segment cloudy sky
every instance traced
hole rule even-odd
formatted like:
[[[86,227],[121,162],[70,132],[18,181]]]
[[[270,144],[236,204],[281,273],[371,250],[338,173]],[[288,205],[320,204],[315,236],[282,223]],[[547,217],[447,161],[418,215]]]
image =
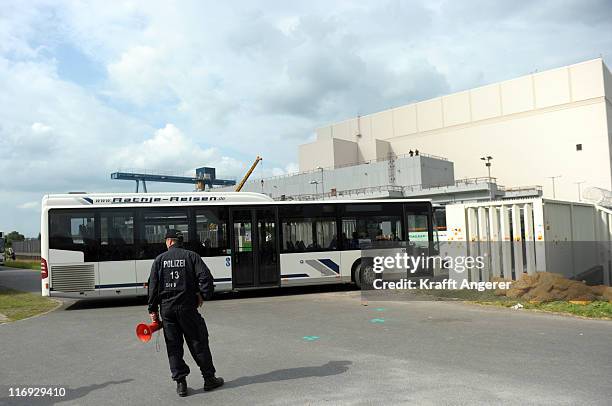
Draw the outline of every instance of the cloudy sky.
[[[110,181],[110,173],[120,168],[139,168],[186,173],[199,166],[216,166],[218,174],[238,178],[258,153],[266,159],[255,176],[269,176],[297,170],[297,146],[314,138],[314,128],[331,122],[530,73],[602,56],[612,59],[612,3],[604,0],[497,1],[272,1],[128,1],[0,1],[0,231],[18,230],[31,237],[39,234],[40,198],[47,193],[74,191],[133,191],[133,182]],[[192,190],[189,185],[150,184],[148,190]]]

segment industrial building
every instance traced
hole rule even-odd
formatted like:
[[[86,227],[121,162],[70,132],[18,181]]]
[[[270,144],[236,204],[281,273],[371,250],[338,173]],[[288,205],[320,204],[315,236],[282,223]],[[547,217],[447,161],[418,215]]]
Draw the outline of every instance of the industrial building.
[[[529,197],[538,197],[542,195],[542,188],[537,186],[517,187],[506,187],[497,183],[494,177],[485,177],[454,179],[454,163],[445,158],[412,151],[412,155],[396,156],[392,154],[385,158],[332,168],[319,168],[294,174],[250,181],[244,185],[243,190],[251,192],[257,192],[266,194],[277,200],[355,199],[400,198],[427,198],[436,203],[445,204],[455,202],[473,202],[506,198]],[[217,190],[230,191],[230,188],[221,188]]]
[[[542,185],[544,196],[579,201],[579,190],[592,186],[612,189],[612,76],[601,58],[525,76],[518,78],[338,122],[317,129],[317,140],[299,147],[299,166],[301,172],[321,173],[331,180],[322,179],[317,193],[333,193],[333,168],[361,167],[364,162],[387,162],[378,172],[378,186],[369,180],[372,173],[356,175],[348,189],[381,186],[391,189],[395,184],[404,187],[434,185],[425,179],[389,174],[389,157],[403,157],[416,150],[443,157],[454,164],[454,179],[489,177],[483,157],[491,157],[491,176],[505,186]],[[305,188],[314,194],[313,175],[301,175],[291,181],[284,181],[277,189],[287,188],[277,193],[253,181],[244,190],[261,191],[274,195],[303,193]],[[442,160],[419,158],[420,165],[441,164]],[[401,164],[398,158],[394,165],[399,171]],[[299,181],[301,186],[288,186]]]

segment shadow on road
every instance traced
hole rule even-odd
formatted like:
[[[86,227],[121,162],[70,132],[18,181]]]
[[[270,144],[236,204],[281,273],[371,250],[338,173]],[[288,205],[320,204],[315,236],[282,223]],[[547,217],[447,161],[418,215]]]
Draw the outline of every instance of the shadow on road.
[[[273,288],[246,290],[235,292],[225,292],[215,294],[213,300],[244,299],[262,297],[272,297],[337,292],[341,292],[358,290],[355,285],[349,284],[332,284],[328,285],[309,286],[299,287]],[[77,310],[83,310],[95,308],[108,308],[117,307],[140,306],[146,305],[147,301],[146,297],[110,297],[107,298],[77,300],[64,309],[70,311]]]
[[[225,383],[224,387],[220,388],[220,390],[236,388],[249,385],[290,380],[297,379],[315,377],[323,377],[341,374],[347,372],[352,362],[344,360],[342,361],[331,361],[319,366],[303,367],[281,369],[262,374],[241,377]],[[194,392],[203,392],[203,388]]]
[[[118,385],[128,383],[133,381],[133,379],[126,379],[119,381],[111,381],[99,384],[94,384],[80,387],[73,389],[67,389],[65,397],[61,398],[61,401],[66,401],[78,399],[83,397],[96,390],[105,388],[112,385]]]
[[[341,292],[358,290],[356,286],[352,284],[331,284],[327,285],[303,286],[276,288],[254,289],[235,292],[220,293],[215,296],[215,300],[236,299],[241,299],[263,297],[273,297],[312,294],[334,292]]]

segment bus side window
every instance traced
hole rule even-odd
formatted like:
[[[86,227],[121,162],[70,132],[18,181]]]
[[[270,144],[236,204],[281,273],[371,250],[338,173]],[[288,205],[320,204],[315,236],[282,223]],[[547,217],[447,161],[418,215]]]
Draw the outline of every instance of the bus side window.
[[[351,250],[360,249],[365,245],[378,241],[404,241],[404,234],[402,228],[402,208],[401,204],[365,204],[350,204],[346,205],[342,219],[341,227],[342,231],[341,239],[343,242],[343,248]]]
[[[95,217],[93,213],[80,211],[51,210],[49,213],[49,248],[52,249],[83,252],[85,262],[93,262],[98,261],[98,242],[95,236]]]
[[[337,250],[336,233],[336,223],[334,219],[318,219],[307,218],[303,219],[282,219],[282,233],[284,240],[281,248],[283,252],[289,253],[294,252]]]
[[[100,215],[100,226],[101,232],[99,261],[111,261],[130,260],[134,259],[135,252],[134,247],[134,218],[132,212],[102,212]]]
[[[429,233],[428,235],[429,226],[428,215],[425,213],[413,212],[409,212],[406,219],[407,223],[408,239],[411,246],[418,250],[428,250],[429,246]]]
[[[222,208],[208,208],[204,209],[198,209],[195,216],[196,232],[195,231],[196,240],[191,243],[191,248],[201,256],[218,256],[227,254],[228,246],[227,217],[227,211]]]
[[[141,244],[144,248],[144,258],[139,259],[153,259],[158,255],[166,251],[165,238],[166,229],[176,229],[182,232],[184,245],[188,246],[190,243],[189,238],[187,209],[160,209],[152,208],[150,209],[145,209],[143,213],[143,233],[141,237],[143,240]]]

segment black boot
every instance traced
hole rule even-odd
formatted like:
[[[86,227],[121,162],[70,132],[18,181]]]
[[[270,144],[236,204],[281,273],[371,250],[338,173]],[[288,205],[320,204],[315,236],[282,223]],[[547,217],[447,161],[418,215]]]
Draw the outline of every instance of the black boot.
[[[213,375],[213,377],[205,379],[204,390],[205,391],[209,391],[219,387],[223,385],[225,383],[224,382],[223,378],[219,377],[214,377]]]
[[[188,391],[187,386],[186,379],[182,379],[182,380],[177,381],[177,393],[180,397],[184,397],[187,396]]]

